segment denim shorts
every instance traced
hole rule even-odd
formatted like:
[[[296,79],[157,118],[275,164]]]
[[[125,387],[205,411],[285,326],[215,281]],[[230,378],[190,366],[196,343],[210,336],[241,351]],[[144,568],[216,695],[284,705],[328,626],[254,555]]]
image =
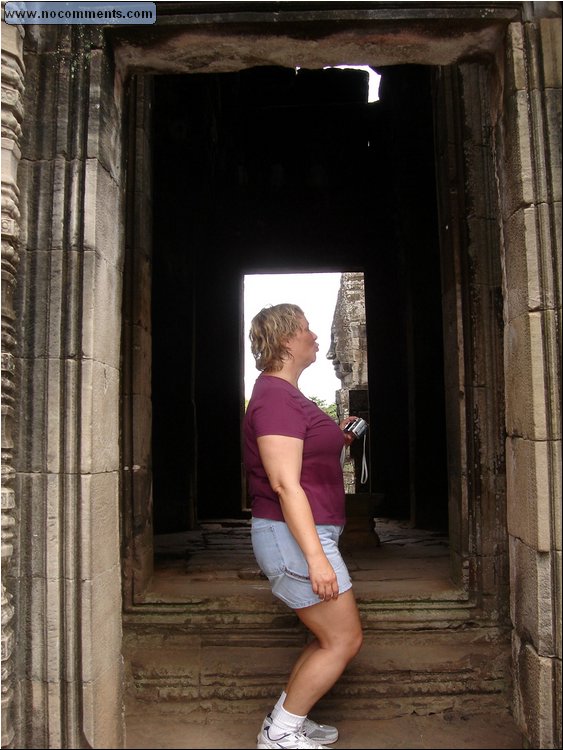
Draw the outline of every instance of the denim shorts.
[[[252,544],[257,563],[272,585],[272,593],[294,610],[318,604],[321,600],[313,591],[308,573],[308,566],[302,551],[285,522],[259,518],[252,518]],[[337,576],[339,593],[343,593],[352,587],[349,572],[338,548],[338,541],[344,527],[332,525],[317,525],[316,527],[323,549]]]

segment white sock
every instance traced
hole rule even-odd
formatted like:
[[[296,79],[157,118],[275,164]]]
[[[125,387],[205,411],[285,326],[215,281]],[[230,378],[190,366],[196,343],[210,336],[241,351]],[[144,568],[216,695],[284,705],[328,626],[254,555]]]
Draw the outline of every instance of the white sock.
[[[275,712],[277,712],[279,708],[283,707],[283,705],[287,696],[287,695],[284,689],[280,696],[271,713],[272,717],[274,716]]]
[[[278,739],[289,732],[297,733],[300,730],[306,717],[290,713],[281,706],[272,715],[272,724],[270,727],[269,735],[271,739]]]

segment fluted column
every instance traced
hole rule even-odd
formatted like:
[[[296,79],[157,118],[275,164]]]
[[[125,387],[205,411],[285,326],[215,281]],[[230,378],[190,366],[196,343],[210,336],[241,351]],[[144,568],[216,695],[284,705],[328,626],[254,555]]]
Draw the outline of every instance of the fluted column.
[[[1,494],[2,532],[1,638],[2,684],[1,712],[2,720],[2,748],[11,746],[14,736],[13,706],[14,698],[14,617],[13,594],[9,589],[8,574],[11,565],[17,528],[14,483],[14,442],[13,437],[15,406],[17,398],[14,359],[16,341],[14,323],[15,315],[13,301],[19,267],[19,193],[17,183],[17,171],[20,155],[21,124],[23,111],[22,100],[24,85],[23,44],[23,27],[6,25],[2,20],[2,88],[2,153],[1,208],[2,237],[1,248],[1,270],[2,317],[1,328],[2,360],[2,401],[1,405],[2,423],[2,490]]]
[[[18,172],[21,215],[20,271],[14,305],[16,311],[18,399],[14,462],[20,538],[8,580],[15,580],[17,633],[14,710],[15,746],[29,748],[114,748],[123,747],[123,664],[121,654],[121,575],[119,553],[119,378],[123,236],[122,185],[119,94],[111,55],[100,29],[68,25],[25,26],[25,86],[22,157]]]

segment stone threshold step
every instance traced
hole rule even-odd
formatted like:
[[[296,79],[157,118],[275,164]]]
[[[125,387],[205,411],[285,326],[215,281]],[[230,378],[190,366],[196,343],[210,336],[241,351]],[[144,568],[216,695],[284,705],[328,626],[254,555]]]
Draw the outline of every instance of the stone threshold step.
[[[336,703],[342,702],[348,710],[376,709],[389,710],[394,706],[415,711],[429,705],[455,706],[458,710],[478,697],[482,705],[504,707],[509,705],[510,679],[510,646],[508,638],[501,633],[458,633],[424,633],[394,634],[368,640],[330,694]],[[218,645],[194,636],[178,635],[168,639],[154,635],[126,639],[124,653],[128,671],[128,692],[134,699],[182,702],[197,706],[209,701],[222,710],[233,708],[240,702],[255,704],[268,696],[273,698],[305,642],[277,646],[272,643],[261,648],[244,644]]]

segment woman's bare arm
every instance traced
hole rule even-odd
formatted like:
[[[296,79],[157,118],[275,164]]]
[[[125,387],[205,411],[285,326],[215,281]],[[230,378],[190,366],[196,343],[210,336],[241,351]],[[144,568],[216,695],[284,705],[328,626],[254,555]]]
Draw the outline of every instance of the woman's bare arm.
[[[309,502],[300,482],[303,447],[303,441],[297,438],[275,435],[269,435],[257,438],[260,456],[271,486],[279,498],[285,521],[303,552],[309,567],[309,573],[313,591],[322,599],[329,599],[338,597],[338,584],[336,575],[323,550],[317,533],[313,516]]]

